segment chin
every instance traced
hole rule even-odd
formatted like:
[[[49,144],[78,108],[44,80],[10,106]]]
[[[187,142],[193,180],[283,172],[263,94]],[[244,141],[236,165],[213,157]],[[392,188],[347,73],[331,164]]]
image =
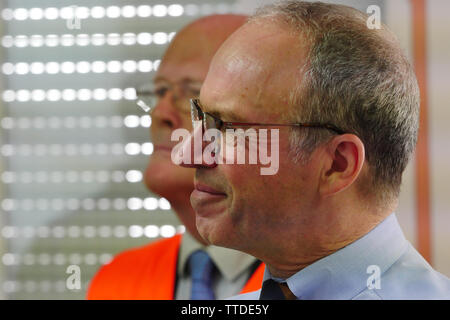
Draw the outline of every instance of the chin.
[[[202,237],[208,244],[218,246],[235,249],[237,245],[232,242],[236,238],[232,235],[234,234],[232,229],[226,227],[226,223],[217,221],[221,219],[208,218],[196,216],[196,223],[197,229],[199,233]]]

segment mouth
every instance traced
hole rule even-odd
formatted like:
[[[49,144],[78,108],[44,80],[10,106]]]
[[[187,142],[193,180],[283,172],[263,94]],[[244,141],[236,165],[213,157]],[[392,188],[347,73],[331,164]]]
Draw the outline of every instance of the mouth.
[[[197,183],[195,183],[195,190],[199,191],[200,192],[207,193],[213,195],[219,195],[226,196],[226,194],[215,189],[209,186],[203,184]]]
[[[213,209],[216,205],[227,197],[227,194],[213,188],[204,184],[196,183],[195,182],[194,189],[191,194],[191,203],[196,210],[197,214],[202,215],[208,215],[212,213],[212,211],[217,211]]]
[[[154,145],[154,150],[152,151],[156,152],[160,151],[165,152],[171,152],[173,147],[172,146],[159,144],[160,145]]]

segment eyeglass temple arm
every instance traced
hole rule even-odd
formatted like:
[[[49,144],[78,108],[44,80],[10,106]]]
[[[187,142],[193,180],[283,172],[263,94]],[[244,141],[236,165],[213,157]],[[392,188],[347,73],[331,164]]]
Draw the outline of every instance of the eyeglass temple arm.
[[[342,130],[334,126],[329,124],[309,123],[302,123],[288,124],[262,123],[253,123],[231,122],[223,122],[223,124],[231,126],[280,126],[284,127],[293,126],[302,127],[321,128],[325,128],[333,131],[339,134],[343,134],[346,133]]]

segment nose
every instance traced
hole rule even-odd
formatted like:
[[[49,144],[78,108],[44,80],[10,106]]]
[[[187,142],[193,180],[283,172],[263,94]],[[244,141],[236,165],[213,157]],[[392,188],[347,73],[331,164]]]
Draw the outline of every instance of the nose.
[[[194,125],[194,129],[188,137],[183,142],[176,151],[177,158],[176,163],[183,167],[190,168],[213,168],[217,166],[217,158],[215,157],[215,153],[211,152],[214,149],[212,144],[203,141],[203,129],[200,121],[195,121]]]
[[[182,121],[180,116],[174,103],[175,99],[174,98],[173,93],[170,89],[163,97],[158,100],[154,110],[151,115],[153,124],[157,126],[166,127],[172,130],[178,128],[182,125]]]

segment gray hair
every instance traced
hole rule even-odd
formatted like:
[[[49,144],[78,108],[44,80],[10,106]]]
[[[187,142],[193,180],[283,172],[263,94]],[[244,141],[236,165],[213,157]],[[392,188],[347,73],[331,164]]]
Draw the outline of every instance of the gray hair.
[[[291,104],[295,107],[292,116],[299,122],[309,122],[330,123],[359,137],[365,146],[365,154],[369,168],[370,181],[365,181],[362,187],[365,193],[377,194],[377,198],[397,198],[400,189],[402,174],[415,148],[417,137],[420,99],[417,81],[413,70],[402,51],[395,36],[383,25],[380,30],[370,30],[366,23],[368,16],[358,10],[345,6],[317,2],[313,3],[300,1],[285,1],[259,9],[249,22],[263,22],[267,19],[286,25],[299,36],[299,41],[306,42],[308,50],[304,64],[300,66],[301,77],[291,92]],[[295,161],[307,162],[311,154],[316,148],[330,139],[334,134],[326,130],[306,129],[293,129],[291,137],[291,151]]]

